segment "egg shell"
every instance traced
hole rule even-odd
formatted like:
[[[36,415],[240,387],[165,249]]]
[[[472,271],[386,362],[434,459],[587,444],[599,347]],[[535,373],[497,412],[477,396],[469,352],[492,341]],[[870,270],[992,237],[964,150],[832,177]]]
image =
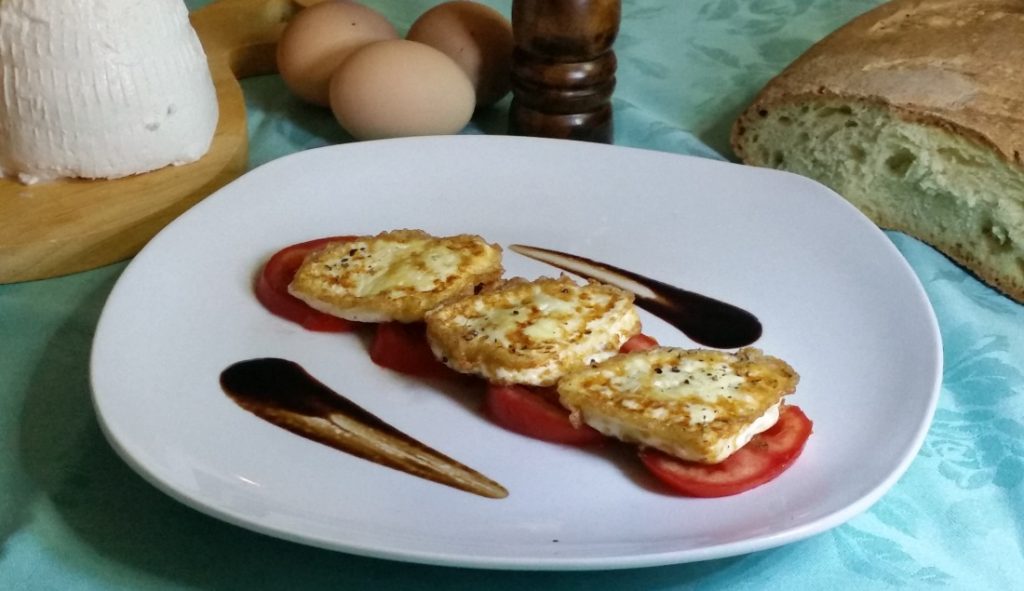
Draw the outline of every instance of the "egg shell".
[[[276,59],[280,75],[290,90],[303,100],[317,105],[328,106],[330,78],[339,65],[356,50],[372,42],[400,37],[395,28],[383,15],[361,4],[344,0],[329,0],[302,9],[287,24],[278,42],[276,50]]]
[[[330,93],[332,111],[342,127],[357,139],[375,139],[410,136],[450,134],[457,133],[469,122],[475,108],[474,89],[468,77],[456,63],[440,51],[421,43],[400,39],[373,43],[353,53],[337,70],[331,80]]]
[[[440,4],[422,14],[413,24],[406,35],[406,39],[421,42],[440,50],[459,64],[471,79],[475,88],[477,107],[495,103],[509,92],[511,84],[510,72],[514,41],[511,23],[500,12],[486,5],[465,0],[458,0]]]

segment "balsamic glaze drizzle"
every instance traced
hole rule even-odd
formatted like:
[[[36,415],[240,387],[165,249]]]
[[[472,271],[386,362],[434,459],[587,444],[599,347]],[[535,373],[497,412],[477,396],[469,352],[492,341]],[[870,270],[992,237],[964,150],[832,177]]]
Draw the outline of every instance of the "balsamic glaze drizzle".
[[[734,305],[617,267],[572,254],[537,247],[511,244],[510,249],[520,254],[585,278],[593,279],[631,291],[626,283],[631,282],[645,287],[653,293],[653,297],[636,294],[636,305],[671,324],[695,342],[710,347],[727,349],[749,345],[757,341],[762,334],[762,326],[758,318],[751,313]]]
[[[318,381],[295,362],[277,358],[261,358],[238,362],[223,370],[220,376],[220,384],[225,393],[244,409],[269,422],[303,437],[370,461],[455,488],[490,498],[502,498],[509,494],[502,486],[464,465],[414,439]]]

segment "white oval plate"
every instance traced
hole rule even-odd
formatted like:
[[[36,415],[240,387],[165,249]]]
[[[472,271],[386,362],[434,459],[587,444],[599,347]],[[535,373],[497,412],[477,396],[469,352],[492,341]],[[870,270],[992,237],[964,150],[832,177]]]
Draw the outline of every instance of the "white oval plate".
[[[892,243],[852,206],[819,184],[795,175],[678,155],[576,142],[507,137],[457,136],[357,143],[306,151],[263,165],[222,189],[167,226],[128,266],[109,297],[95,336],[91,368],[95,407],[110,443],[135,470],[170,495],[200,511],[256,531],[312,545],[370,556],[434,564],[513,569],[584,569],[637,567],[717,558],[778,546],[832,528],[867,508],[898,479],[920,447],[938,398],[942,354],[936,320],[920,284]],[[364,341],[352,334],[314,334],[267,313],[252,296],[252,279],[268,256],[285,245],[332,234],[371,234],[394,228],[420,228],[435,234],[476,233],[501,244],[523,243],[580,254],[739,305],[760,317],[765,331],[757,346],[790,362],[803,376],[793,401],[814,420],[814,432],[800,460],[777,480],[739,496],[705,501],[668,495],[628,454],[578,449],[535,441],[504,430],[482,417],[473,392],[441,389],[382,370],[369,362]],[[232,362],[267,355],[295,360],[328,385],[399,428],[504,484],[511,494],[503,501],[482,498],[370,463],[291,434],[239,409],[218,387],[218,374]],[[668,345],[695,346],[671,326],[644,313],[645,331]],[[554,275],[556,270],[506,250],[507,275]]]

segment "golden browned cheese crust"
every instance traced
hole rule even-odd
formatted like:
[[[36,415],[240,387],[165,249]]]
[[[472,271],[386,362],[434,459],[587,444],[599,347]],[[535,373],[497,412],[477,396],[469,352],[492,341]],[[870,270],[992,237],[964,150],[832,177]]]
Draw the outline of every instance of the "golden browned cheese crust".
[[[798,373],[783,360],[765,355],[757,348],[744,348],[735,353],[717,350],[659,347],[649,350],[619,355],[603,362],[566,375],[557,385],[561,403],[573,413],[574,420],[587,424],[607,435],[632,443],[656,448],[686,460],[715,463],[725,459],[754,435],[775,423],[782,397],[794,392],[799,379]]]
[[[436,356],[456,371],[478,375],[495,383],[545,386],[554,384],[566,372],[615,354],[624,342],[640,331],[640,320],[630,292],[595,282],[579,285],[565,276],[558,279],[544,277],[531,281],[516,277],[497,284],[478,294],[452,302],[431,311],[426,316],[427,338]]]
[[[289,286],[290,293],[320,311],[353,321],[370,322],[398,321],[407,323],[421,321],[427,311],[445,302],[471,294],[478,286],[497,280],[502,272],[500,246],[488,243],[477,235],[459,235],[447,237],[435,237],[420,230],[395,230],[372,236],[358,237],[354,240],[330,244],[308,255]]]

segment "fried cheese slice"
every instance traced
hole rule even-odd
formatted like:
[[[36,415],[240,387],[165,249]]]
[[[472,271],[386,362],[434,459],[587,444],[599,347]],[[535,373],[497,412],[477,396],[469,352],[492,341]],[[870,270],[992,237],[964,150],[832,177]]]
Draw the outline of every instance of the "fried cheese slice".
[[[435,237],[423,231],[403,229],[330,244],[309,254],[297,271],[288,288],[289,293],[321,312],[357,322],[420,322],[427,311],[448,301],[472,294],[478,286],[497,280],[502,275],[501,246],[487,242],[475,235]]]
[[[627,442],[655,448],[684,460],[713,464],[723,461],[757,434],[770,428],[778,419],[783,397],[794,392],[799,379],[797,372],[784,361],[764,354],[757,348],[744,348],[734,353],[716,350],[658,347],[650,350],[620,355],[591,367],[584,368],[565,376],[558,384],[559,401],[569,410],[574,421],[585,423],[604,434]]]
[[[593,281],[582,285],[564,276],[557,279],[542,277],[532,281],[516,277],[495,285],[478,294],[448,303],[427,313],[426,320],[428,341],[436,357],[456,371],[480,376],[494,383],[551,386],[565,373],[615,355],[622,344],[641,330],[640,318],[633,303],[633,293]]]

